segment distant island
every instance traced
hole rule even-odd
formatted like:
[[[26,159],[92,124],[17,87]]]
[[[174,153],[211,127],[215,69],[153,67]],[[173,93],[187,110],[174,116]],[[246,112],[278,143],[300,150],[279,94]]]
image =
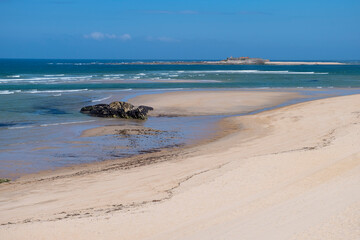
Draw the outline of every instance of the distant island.
[[[153,61],[149,62],[141,61],[132,62],[110,63],[105,63],[108,65],[344,65],[345,63],[338,62],[320,61],[311,61],[313,62],[307,61],[271,61],[267,59],[258,58],[244,57],[229,57],[225,59],[218,61],[215,60],[211,61]]]

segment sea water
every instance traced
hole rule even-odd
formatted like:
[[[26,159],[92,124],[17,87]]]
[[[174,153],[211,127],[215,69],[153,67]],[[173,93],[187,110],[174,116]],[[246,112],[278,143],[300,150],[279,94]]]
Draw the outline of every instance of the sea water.
[[[340,95],[355,93],[360,87],[360,66],[355,62],[349,62],[345,65],[327,66],[263,66],[177,65],[118,65],[128,60],[23,60],[1,59],[0,64],[0,177],[14,178],[23,174],[75,164],[124,157],[164,147],[180,146],[190,140],[196,140],[207,135],[210,126],[215,124],[219,117],[150,118],[146,122],[116,119],[99,119],[79,113],[79,109],[86,105],[106,103],[112,100],[126,100],[137,95],[183,90],[204,89],[282,89],[292,88],[315,99],[319,92],[305,91],[301,89],[313,88],[321,90],[321,94]],[[80,138],[82,130],[106,125],[139,125],[162,130],[161,134],[146,137],[136,136],[127,137],[109,136],[86,138]]]

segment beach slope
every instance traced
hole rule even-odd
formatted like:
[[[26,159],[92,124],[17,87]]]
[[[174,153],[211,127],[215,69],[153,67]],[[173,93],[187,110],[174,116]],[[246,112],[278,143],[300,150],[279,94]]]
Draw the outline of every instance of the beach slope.
[[[225,90],[209,91],[180,91],[157,94],[145,94],[129,99],[129,102],[136,105],[146,104],[153,107],[154,111],[149,112],[149,116],[188,116],[211,115],[231,115],[247,113],[261,109],[272,107],[293,99],[305,97],[300,94],[295,92],[282,91],[273,91],[255,90],[251,91],[241,90]]]
[[[21,179],[11,184],[1,184],[0,189],[0,239],[152,239],[156,240],[167,239],[275,239],[279,240],[300,239],[359,239],[360,213],[360,94],[306,102],[252,115],[227,118],[220,123],[224,127],[238,125],[238,130],[218,140],[174,153],[155,157],[158,162],[129,169],[117,167],[116,163],[68,169],[61,172]]]

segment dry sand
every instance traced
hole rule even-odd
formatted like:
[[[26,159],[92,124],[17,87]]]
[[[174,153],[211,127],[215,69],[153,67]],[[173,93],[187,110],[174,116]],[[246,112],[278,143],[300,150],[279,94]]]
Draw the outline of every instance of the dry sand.
[[[337,62],[303,62],[297,61],[293,62],[289,61],[271,61],[264,64],[269,65],[345,65],[345,63]]]
[[[360,239],[360,95],[354,95],[320,100],[298,104],[249,116],[233,117],[222,121],[223,126],[237,124],[241,130],[216,141],[180,151],[142,156],[143,160],[158,162],[129,169],[122,168],[120,162],[106,162],[23,178],[11,184],[0,184],[0,239],[120,239],[124,240],[149,239],[159,240],[180,239],[240,239],[244,240],[271,239],[281,240],[298,239]]]

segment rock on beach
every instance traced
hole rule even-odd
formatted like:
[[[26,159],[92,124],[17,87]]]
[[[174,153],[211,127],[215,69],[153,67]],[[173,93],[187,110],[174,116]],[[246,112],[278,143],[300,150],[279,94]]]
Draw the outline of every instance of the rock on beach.
[[[130,103],[118,101],[116,101],[109,104],[99,104],[90,106],[86,106],[82,108],[81,108],[80,112],[83,113],[88,114],[92,116],[108,118],[118,118],[133,119],[146,120],[147,118],[147,113],[152,110],[153,110],[153,108],[148,106],[140,106],[136,107]]]

